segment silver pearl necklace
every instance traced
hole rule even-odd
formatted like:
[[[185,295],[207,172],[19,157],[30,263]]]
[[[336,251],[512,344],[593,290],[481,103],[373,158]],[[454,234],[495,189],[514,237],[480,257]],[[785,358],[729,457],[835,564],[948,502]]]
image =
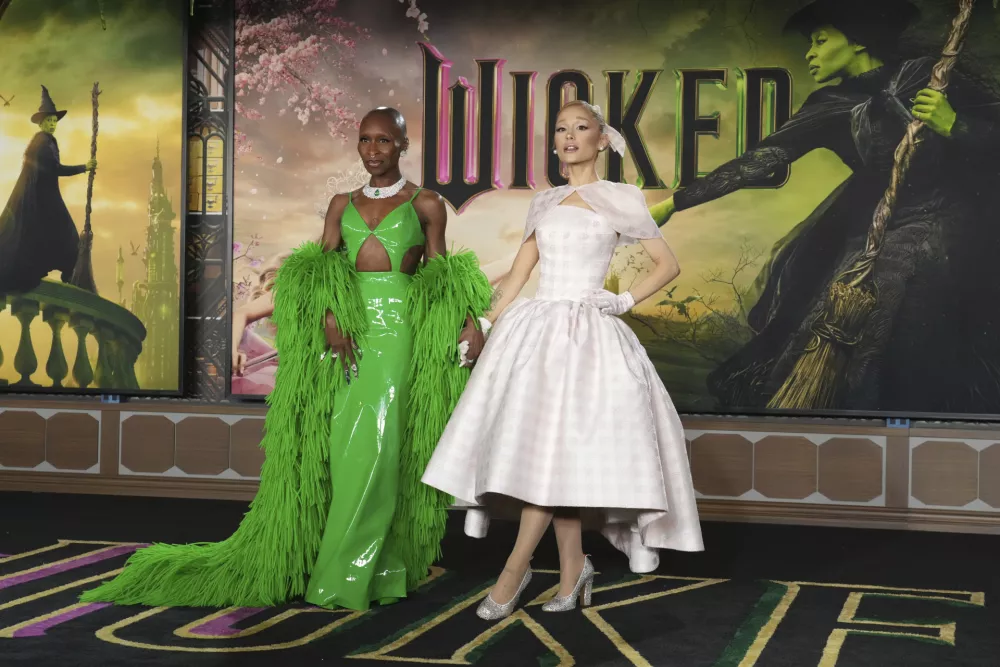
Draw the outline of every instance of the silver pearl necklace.
[[[398,182],[386,187],[374,187],[369,184],[364,185],[363,190],[365,197],[372,199],[384,199],[393,197],[399,193],[406,184],[406,179],[404,175]]]

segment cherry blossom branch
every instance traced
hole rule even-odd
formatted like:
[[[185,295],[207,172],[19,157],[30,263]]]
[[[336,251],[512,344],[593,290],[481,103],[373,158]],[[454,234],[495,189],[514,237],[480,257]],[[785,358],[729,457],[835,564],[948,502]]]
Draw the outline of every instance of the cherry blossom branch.
[[[427,20],[427,14],[422,12],[417,6],[416,0],[409,0],[409,5],[406,14],[407,18],[415,18],[418,22],[418,30],[426,39],[426,33],[429,27]],[[399,0],[400,4],[405,0]]]
[[[369,31],[337,15],[339,0],[237,0],[236,45],[237,74],[235,78],[236,114],[251,122],[265,119],[265,108],[274,96],[285,96],[280,105],[278,117],[292,113],[301,124],[322,123],[330,136],[346,141],[348,129],[357,128],[358,118],[347,102],[353,99],[345,86],[351,79],[359,41],[372,38]],[[415,0],[408,0],[406,16],[417,20],[417,29],[424,37],[428,28],[427,15],[418,8]],[[235,139],[236,155],[252,152],[253,142],[237,127]],[[339,85],[328,83],[333,78]]]

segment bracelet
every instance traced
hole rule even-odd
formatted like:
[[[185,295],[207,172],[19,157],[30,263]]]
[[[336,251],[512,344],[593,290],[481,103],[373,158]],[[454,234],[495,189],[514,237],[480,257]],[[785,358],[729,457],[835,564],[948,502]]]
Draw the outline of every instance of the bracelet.
[[[485,317],[481,317],[477,319],[482,333],[486,336],[493,327],[492,323]]]

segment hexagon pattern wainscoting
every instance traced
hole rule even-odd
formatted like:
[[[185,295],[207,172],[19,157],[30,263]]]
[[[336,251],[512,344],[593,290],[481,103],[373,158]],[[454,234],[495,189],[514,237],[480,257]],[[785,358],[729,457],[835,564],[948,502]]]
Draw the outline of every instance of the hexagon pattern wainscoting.
[[[910,441],[911,484],[909,505],[916,508],[957,509],[995,512],[1000,510],[1000,440],[935,438],[931,437],[912,437]]]
[[[100,473],[100,449],[101,411],[86,411],[0,408],[0,471],[19,471],[96,474]]]
[[[699,498],[755,500],[760,501],[885,506],[884,480],[886,437],[876,435],[849,437],[822,434],[792,433],[699,431],[689,430],[687,434],[695,490]]]
[[[121,412],[119,475],[150,475],[187,478],[244,479],[257,480],[265,457],[260,446],[264,419],[239,415]]]
[[[875,425],[870,433],[856,426],[838,434],[835,425],[816,426],[817,432],[765,430],[769,425],[762,423],[739,430],[726,430],[727,423],[700,422],[685,432],[696,495],[705,500],[732,500],[809,505],[841,505],[962,511],[1000,515],[1000,427],[954,428],[915,425],[908,431],[892,432]],[[113,409],[29,408],[19,405],[0,408],[0,474],[10,478],[21,473],[52,473],[58,478],[74,474],[107,486],[116,477],[144,477],[153,486],[156,478],[202,480],[258,481],[265,454],[260,448],[264,424],[263,413],[219,414],[204,411],[170,412]],[[107,460],[101,473],[102,448]],[[117,443],[117,472],[114,464]]]

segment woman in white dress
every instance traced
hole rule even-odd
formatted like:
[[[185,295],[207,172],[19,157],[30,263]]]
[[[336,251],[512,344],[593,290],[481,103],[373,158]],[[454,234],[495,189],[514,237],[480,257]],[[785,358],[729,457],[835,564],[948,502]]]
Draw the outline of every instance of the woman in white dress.
[[[635,334],[618,316],[662,289],[679,274],[679,265],[650,215],[640,189],[599,179],[596,172],[597,157],[609,147],[623,154],[625,139],[605,122],[598,108],[577,100],[561,109],[555,128],[555,150],[566,167],[569,184],[538,193],[531,202],[523,242],[510,271],[497,288],[492,308],[481,324],[491,334],[424,475],[423,482],[453,496],[463,504],[485,507],[491,516],[516,507],[520,512],[519,535],[498,581],[479,608],[479,617],[492,621],[510,615],[531,578],[530,559],[549,523],[554,525],[560,557],[560,586],[557,596],[543,607],[546,611],[565,611],[590,602],[594,568],[582,549],[582,528],[595,526],[629,558],[633,572],[650,572],[658,566],[657,549],[701,551],[703,546],[682,426],[671,400]],[[655,267],[627,292],[617,295],[602,289],[616,246],[641,242]],[[466,519],[467,534],[484,537],[489,518],[484,510],[472,509]],[[538,263],[541,271],[535,299],[515,299]]]

